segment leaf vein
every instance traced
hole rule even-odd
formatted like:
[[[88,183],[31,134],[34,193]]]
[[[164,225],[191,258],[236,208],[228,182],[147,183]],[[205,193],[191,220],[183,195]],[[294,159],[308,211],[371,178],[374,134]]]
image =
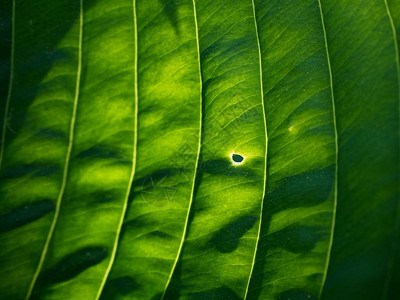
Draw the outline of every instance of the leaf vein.
[[[333,120],[335,139],[335,173],[334,194],[334,198],[332,219],[332,223],[331,232],[328,249],[326,261],[320,288],[319,297],[320,299],[322,295],[323,290],[327,276],[329,266],[332,247],[333,243],[334,233],[336,218],[337,203],[338,183],[338,138],[336,118],[336,113],[334,93],[333,86],[333,78],[330,57],[325,25],[322,7],[321,0],[318,0],[319,7],[322,27],[325,45],[329,74],[331,91],[332,103],[332,108]]]
[[[9,109],[11,98],[13,86],[14,76],[14,67],[15,45],[15,0],[13,0],[12,5],[12,22],[11,39],[11,43],[10,66],[10,74],[8,90],[5,106],[4,118],[3,123],[1,139],[0,154],[0,167],[1,169],[4,152],[4,148],[6,131],[8,125],[9,119]]]
[[[46,239],[38,265],[30,285],[25,300],[30,298],[39,275],[42,269],[48,250],[58,219],[60,211],[61,204],[66,186],[68,174],[70,158],[72,150],[72,146],[74,141],[74,132],[77,108],[79,96],[80,88],[81,75],[82,63],[82,44],[83,22],[83,0],[80,0],[79,34],[78,45],[78,63],[75,93],[73,107],[72,116],[70,125],[69,140],[65,161],[62,182],[58,197],[57,199],[55,211],[49,232]]]
[[[164,289],[161,299],[164,299],[165,296],[173,275],[181,254],[184,242],[186,237],[189,220],[191,210],[194,196],[195,184],[196,178],[197,176],[198,164],[200,156],[201,145],[202,125],[202,92],[203,84],[201,70],[199,38],[199,31],[197,17],[196,4],[196,0],[192,0],[193,6],[194,21],[195,25],[196,32],[197,54],[198,59],[199,81],[199,85],[200,89],[199,92],[200,96],[200,100],[199,131],[199,138],[198,148],[195,166],[189,203],[185,222],[180,244],[178,250],[176,257]]]
[[[249,289],[252,276],[253,275],[256,258],[259,243],[261,232],[262,221],[264,205],[264,201],[266,193],[267,168],[268,139],[268,133],[267,128],[265,108],[264,93],[263,83],[262,60],[262,54],[258,29],[254,0],[252,0],[252,6],[254,22],[257,43],[259,63],[260,88],[260,94],[261,98],[263,115],[265,134],[265,146],[264,169],[263,192],[261,201],[260,210],[259,222],[256,242],[249,276],[244,297],[244,299],[247,299]]]
[[[134,138],[133,142],[132,163],[132,167],[127,190],[124,201],[122,209],[121,216],[117,229],[116,235],[112,252],[110,260],[99,289],[96,298],[97,300],[100,298],[107,280],[111,271],[116,255],[120,238],[122,227],[126,214],[128,205],[128,201],[132,186],[136,169],[137,145],[138,119],[138,81],[137,77],[138,61],[138,43],[136,7],[136,0],[133,0],[132,5],[133,14],[134,30],[134,96],[134,106],[135,111],[134,122]]]

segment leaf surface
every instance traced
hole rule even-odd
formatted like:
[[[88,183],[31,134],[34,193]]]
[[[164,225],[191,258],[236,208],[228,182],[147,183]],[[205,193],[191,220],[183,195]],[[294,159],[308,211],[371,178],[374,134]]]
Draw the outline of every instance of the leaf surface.
[[[398,206],[397,211],[395,228],[393,240],[393,260],[389,264],[388,271],[384,293],[390,298],[395,298],[400,292],[400,240],[399,236],[400,228],[400,206],[398,201]],[[400,53],[399,49],[400,45],[400,1],[396,0],[391,0],[386,2],[388,14],[390,19],[394,37],[396,41],[395,50],[397,55],[398,77],[400,82]],[[399,112],[400,110],[400,83],[399,84]],[[400,134],[400,128],[399,130],[399,136]]]
[[[54,231],[49,233],[49,242],[45,244],[42,256],[43,264],[38,266],[36,282],[32,289],[33,296],[40,298],[56,298],[77,295],[87,300],[96,297],[110,265],[114,259],[116,246],[127,203],[135,168],[137,139],[136,134],[137,99],[135,91],[135,52],[126,50],[135,49],[134,26],[131,1],[116,1],[112,3],[106,1],[86,2],[80,1],[78,24],[79,31],[76,37],[78,58],[74,108],[71,123],[71,134],[69,139],[70,155],[67,159],[63,181],[65,188],[59,195],[60,210],[53,221]]]
[[[3,0],[0,3],[1,12],[0,10],[0,20],[1,24],[0,29],[0,98],[5,100],[0,104],[0,124],[4,124],[5,113],[8,95],[10,79],[11,71],[10,73],[11,60],[12,20],[12,11],[13,9],[11,1]],[[2,127],[0,138],[4,135]],[[0,146],[4,143],[2,142]]]
[[[198,171],[196,193],[191,213],[189,226],[181,257],[166,294],[166,298],[224,298],[235,299],[244,295],[253,259],[258,233],[258,227],[265,182],[266,132],[261,93],[260,68],[252,5],[249,1],[238,1],[227,4],[223,1],[195,1],[195,7],[199,44],[202,80],[203,112],[203,124],[201,158]],[[238,154],[244,158],[236,164],[233,160],[232,154]]]
[[[336,162],[336,138],[334,118],[334,99],[331,88],[330,77],[324,34],[318,1],[255,1],[255,9],[261,44],[264,87],[267,122],[269,130],[269,143],[267,177],[267,193],[265,199],[259,245],[252,277],[249,288],[249,299],[298,299],[317,298],[325,276],[327,256],[329,252],[330,241],[336,196],[335,184]]]
[[[339,146],[338,191],[337,211],[331,256],[329,263],[328,275],[322,296],[327,299],[384,299],[388,268],[393,258],[393,244],[399,197],[399,89],[398,68],[393,31],[384,1],[371,1],[367,3],[360,1],[322,1],[322,11],[324,15],[333,76],[333,86],[336,102],[336,110]]]
[[[200,144],[201,110],[200,78],[195,24],[192,1],[177,2],[157,1],[152,2],[138,1],[135,7],[138,26],[137,38],[138,60],[138,94],[139,104],[138,151],[137,170],[126,216],[115,262],[102,295],[103,299],[123,299],[128,298],[143,299],[160,298],[168,285],[178,259],[188,220],[188,215],[192,204]]]
[[[258,207],[259,215],[238,211],[239,218],[215,232],[215,222],[211,234],[210,242],[201,242],[206,246],[196,248],[196,243],[208,237],[204,233],[204,224],[198,234],[190,237],[192,228],[201,220],[197,213],[211,223],[204,214],[213,207],[212,202],[221,203],[230,192],[225,190],[222,196],[209,194],[211,188],[208,184],[206,196],[201,196],[202,184],[214,178],[204,169],[195,200],[195,208],[187,242],[184,248],[176,293],[184,293],[186,287],[190,288],[190,295],[194,297],[264,297],[268,298],[312,292],[319,293],[320,284],[315,284],[315,279],[322,281],[330,235],[334,197],[335,145],[331,94],[325,48],[318,5],[308,8],[315,21],[305,29],[299,23],[309,24],[309,15],[302,16],[290,31],[282,33],[285,19],[280,14],[284,6],[263,7],[262,3],[256,3],[250,10],[244,1],[242,14],[253,21],[238,25],[243,29],[247,26],[259,40],[259,46],[253,41],[260,51],[255,57],[260,59],[262,73],[264,105],[269,138],[268,143],[267,193],[261,220],[261,232],[255,231],[244,232],[248,228],[258,227],[262,208]],[[215,55],[210,55],[215,63],[224,66],[218,59],[229,50],[218,50],[225,46],[220,42],[206,48]],[[250,258],[258,250],[257,254],[251,265],[236,266],[237,260],[247,254]],[[211,26],[201,22],[201,8],[199,4],[200,46],[210,33],[204,37],[202,26]],[[287,41],[294,38],[301,41],[305,36],[310,38],[293,50]],[[310,78],[303,84],[296,84],[301,72],[308,72]],[[251,232],[258,243],[258,248],[245,242]],[[218,18],[220,10],[213,11],[208,4],[207,14]],[[286,58],[300,49],[305,49],[291,61]],[[208,123],[205,118],[204,129],[204,145],[208,145],[206,140]],[[208,61],[206,56],[203,60],[203,73],[205,79]],[[292,242],[278,237],[291,235],[298,239]],[[282,22],[281,28],[269,26],[272,19],[275,24]],[[206,264],[200,257],[197,252],[207,255]],[[313,263],[308,270],[303,268],[311,259]],[[285,262],[283,271],[279,269],[280,261]],[[196,206],[206,200],[206,208]],[[274,282],[274,290],[268,287],[268,282]],[[249,286],[242,284],[252,276]],[[223,127],[228,136],[230,127]],[[310,44],[311,39],[314,47],[303,47]],[[313,67],[316,61],[320,62],[317,68]],[[245,127],[238,123],[243,133]],[[218,213],[213,213],[213,223]],[[300,4],[291,11],[296,12]],[[207,104],[207,93],[203,99]],[[186,262],[185,251],[189,253]],[[226,100],[220,96],[219,102]],[[225,167],[221,164],[221,174]],[[232,243],[237,236],[238,242]],[[207,200],[215,197],[219,200]],[[301,278],[294,282],[292,278]],[[229,202],[229,207],[236,207]],[[219,143],[213,140],[212,145]],[[236,29],[232,24],[232,32]],[[319,35],[314,32],[319,29]],[[214,35],[219,31],[213,30]],[[287,43],[287,48],[282,47]]]
[[[8,80],[2,80],[2,88],[7,90],[7,97],[2,98],[2,111],[5,117],[2,124],[0,207],[0,222],[1,226],[0,247],[1,262],[0,267],[1,277],[0,284],[2,297],[9,299],[24,299],[37,266],[53,219],[58,195],[60,190],[67,150],[69,129],[73,105],[77,68],[76,36],[77,28],[74,24],[78,15],[78,5],[72,5],[66,1],[59,1],[50,7],[47,1],[32,1],[25,3],[21,1],[2,1],[2,11],[9,16],[9,24],[1,29],[10,29],[9,34],[2,34],[2,41],[9,40],[10,67],[6,67]],[[66,21],[57,24],[57,20],[62,18]],[[56,24],[49,30],[50,24]]]
[[[273,1],[251,0],[57,0],[0,0],[0,112],[1,118],[0,194],[0,294],[6,299],[394,299],[398,293],[400,263],[399,140],[400,67],[399,62],[400,0],[291,0]]]

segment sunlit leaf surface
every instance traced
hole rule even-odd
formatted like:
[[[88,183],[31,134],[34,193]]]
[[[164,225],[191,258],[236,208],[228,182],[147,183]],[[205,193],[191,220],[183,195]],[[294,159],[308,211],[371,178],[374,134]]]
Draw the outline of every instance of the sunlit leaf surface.
[[[400,66],[400,0],[114,0],[0,0],[0,299],[11,299],[332,299],[397,299],[400,292],[400,159],[399,139]]]

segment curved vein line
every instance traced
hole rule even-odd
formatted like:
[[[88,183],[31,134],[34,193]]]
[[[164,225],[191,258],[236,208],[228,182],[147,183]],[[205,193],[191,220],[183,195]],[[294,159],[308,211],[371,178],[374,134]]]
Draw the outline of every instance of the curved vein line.
[[[82,43],[83,21],[83,0],[80,0],[80,17],[79,30],[78,53],[78,63],[76,83],[75,94],[72,115],[70,126],[69,139],[64,168],[62,182],[59,194],[57,200],[55,211],[52,223],[41,255],[39,263],[34,275],[27,294],[25,300],[29,299],[33,291],[34,287],[42,268],[48,251],[49,245],[53,235],[56,224],[59,216],[61,204],[65,189],[68,175],[69,165],[72,148],[74,137],[74,130],[76,117],[77,107],[79,97],[80,85],[81,72],[82,62]]]
[[[386,299],[388,294],[389,290],[390,283],[393,275],[393,270],[395,259],[395,254],[397,249],[399,249],[399,243],[397,239],[400,228],[400,200],[397,201],[397,206],[395,218],[394,236],[395,238],[392,245],[392,254],[391,252],[392,257],[389,261],[386,275],[384,288],[383,290],[382,299]],[[384,0],[385,6],[386,6],[386,10],[390,23],[393,35],[395,52],[395,58],[397,70],[398,82],[398,94],[399,102],[398,100],[399,112],[399,116],[400,114],[400,59],[399,48],[397,42],[397,35],[395,25],[393,19],[387,0]],[[400,146],[400,139],[399,144]],[[400,133],[400,127],[399,130]]]
[[[134,50],[134,99],[135,112],[134,119],[134,135],[132,159],[132,167],[127,190],[121,214],[121,217],[118,226],[111,256],[110,261],[104,275],[99,289],[96,298],[98,300],[101,295],[108,277],[111,271],[111,269],[115,260],[117,250],[121,232],[122,226],[126,215],[128,203],[129,196],[131,192],[136,167],[137,147],[138,120],[138,70],[138,38],[137,27],[136,4],[136,0],[133,0],[132,7],[133,11],[134,31],[134,43],[135,41]]]
[[[10,104],[13,85],[14,77],[14,67],[15,45],[15,0],[13,0],[12,5],[12,22],[11,39],[11,43],[10,66],[10,76],[9,81],[8,92],[5,105],[4,119],[3,122],[1,142],[0,151],[0,169],[2,165],[2,164],[4,149],[5,140],[7,124],[8,122],[9,112],[9,108]]]
[[[266,193],[267,167],[268,140],[268,135],[266,117],[265,109],[264,92],[263,82],[262,65],[262,58],[260,41],[256,16],[254,0],[252,0],[252,4],[254,23],[257,42],[258,49],[259,63],[260,87],[263,115],[265,134],[265,146],[264,169],[264,178],[262,199],[260,207],[260,213],[258,230],[256,242],[253,257],[251,268],[245,292],[244,299],[247,299],[250,284],[254,269],[255,263],[259,242],[261,231],[263,213],[264,205],[264,201]]]
[[[200,55],[199,36],[198,31],[199,31],[197,19],[196,4],[195,0],[192,0],[193,6],[194,19],[196,32],[197,52],[198,59],[199,81],[200,106],[199,125],[199,139],[197,155],[195,165],[195,169],[192,182],[192,186],[190,198],[186,218],[179,248],[173,265],[168,279],[163,292],[161,299],[164,299],[166,293],[180,257],[186,236],[190,214],[194,196],[195,184],[196,179],[201,147],[202,127],[202,97],[203,87],[201,69]]]
[[[334,196],[334,200],[332,218],[332,222],[331,233],[328,248],[327,256],[319,293],[319,298],[321,298],[326,280],[329,266],[332,247],[333,243],[336,218],[337,204],[338,182],[338,138],[336,118],[336,114],[335,101],[333,87],[333,78],[330,57],[325,25],[322,8],[321,0],[318,0],[319,8],[320,12],[321,22],[323,32],[328,66],[330,82],[331,93],[332,101],[332,108],[333,120],[335,139],[335,173]]]

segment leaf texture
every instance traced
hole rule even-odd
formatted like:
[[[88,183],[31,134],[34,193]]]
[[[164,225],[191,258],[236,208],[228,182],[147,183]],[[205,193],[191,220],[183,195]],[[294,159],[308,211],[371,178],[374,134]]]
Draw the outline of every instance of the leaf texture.
[[[151,2],[139,1],[135,7],[138,25],[137,38],[138,60],[138,86],[139,108],[138,153],[137,170],[120,241],[118,253],[103,294],[104,299],[122,299],[129,297],[140,299],[160,298],[168,285],[177,261],[183,241],[194,194],[194,184],[199,155],[201,119],[201,87],[195,25],[192,2],[177,3],[161,1]]]
[[[0,0],[0,120],[1,124],[0,167],[0,292],[3,299],[395,299],[400,285],[400,174],[399,106],[400,102],[400,0],[347,1],[341,0],[115,0]]]
[[[305,298],[317,298],[326,270],[326,262],[329,249],[336,195],[335,186],[336,158],[336,139],[333,109],[334,107],[326,49],[318,1],[280,1],[276,2],[254,1],[261,42],[266,105],[267,123],[269,127],[269,150],[267,174],[267,192],[265,200],[259,249],[257,254],[255,267],[249,290],[249,298],[274,299]]]
[[[339,142],[338,194],[337,211],[333,244],[327,279],[323,296],[329,299],[336,298],[348,299],[359,298],[377,299],[383,297],[387,270],[393,255],[391,247],[399,197],[399,83],[393,34],[384,1],[359,2],[323,1],[321,10],[325,16],[328,43],[330,51],[333,76],[333,85],[336,101]]]
[[[54,215],[57,199],[61,186],[67,150],[69,129],[72,113],[78,61],[76,46],[77,27],[72,25],[76,22],[79,6],[60,1],[51,8],[43,1],[25,3],[23,9],[18,1],[8,1],[11,24],[10,29],[13,33],[10,48],[11,61],[9,81],[6,85],[9,89],[7,98],[1,101],[6,109],[3,122],[1,180],[1,257],[6,259],[1,259],[1,284],[2,296],[9,299],[24,299],[38,264]],[[51,24],[57,24],[56,20],[62,17],[67,20],[48,32],[44,30]]]
[[[203,87],[203,129],[201,158],[197,183],[197,189],[191,214],[190,225],[179,264],[166,294],[167,298],[184,297],[214,297],[234,299],[244,295],[249,274],[251,269],[258,232],[258,226],[265,179],[266,136],[261,89],[259,58],[251,2],[238,1],[226,6],[224,1],[198,1],[195,6],[198,23],[200,58]],[[235,165],[231,157],[235,153],[245,157],[241,165]]]
[[[400,254],[399,256],[400,242],[399,236],[400,228],[400,207],[398,203],[398,206],[396,214],[396,219],[395,230],[393,240],[393,260],[389,262],[389,266],[386,280],[386,284],[384,292],[384,296],[391,298],[395,298],[398,293],[400,293],[400,288],[398,283],[400,282]],[[397,68],[399,81],[400,81],[400,55],[399,51],[400,41],[400,1],[393,0],[385,2],[387,6],[387,11],[391,24],[395,41],[395,48],[397,59],[396,59],[398,70]],[[399,84],[399,103],[400,101],[400,82]]]

